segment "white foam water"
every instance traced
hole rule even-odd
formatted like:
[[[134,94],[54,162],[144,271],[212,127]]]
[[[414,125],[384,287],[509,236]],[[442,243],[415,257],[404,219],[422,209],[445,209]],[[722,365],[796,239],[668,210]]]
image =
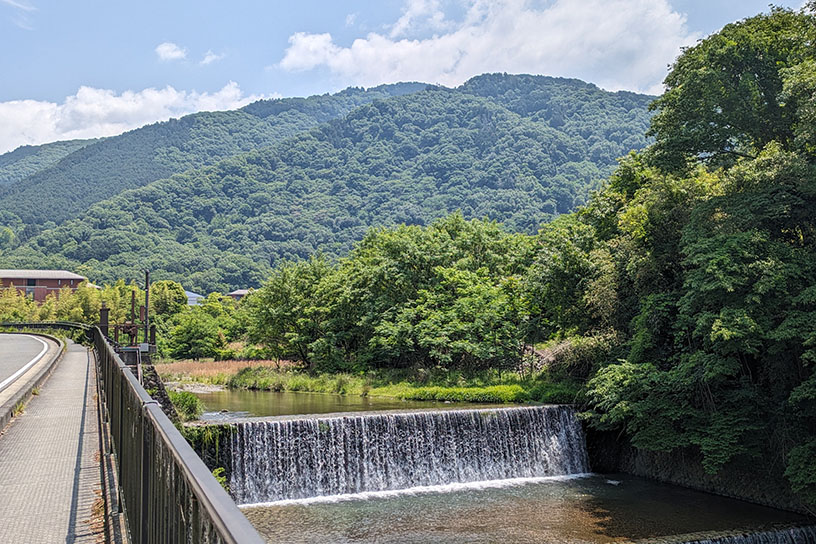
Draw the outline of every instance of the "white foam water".
[[[573,409],[567,406],[537,406],[487,409],[424,411],[405,413],[379,413],[329,417],[258,421],[238,423],[231,445],[230,491],[239,504],[254,504],[325,497],[358,496],[362,494],[466,484],[581,474],[589,472],[584,434]]]
[[[312,497],[300,499],[287,499],[269,502],[239,505],[239,508],[255,508],[260,507],[325,504],[354,501],[383,499],[414,495],[452,493],[463,491],[477,491],[489,489],[498,489],[550,482],[574,480],[593,476],[593,473],[580,473],[568,475],[520,478],[462,483],[455,483],[431,486],[420,486],[397,490],[373,491],[359,493]]]

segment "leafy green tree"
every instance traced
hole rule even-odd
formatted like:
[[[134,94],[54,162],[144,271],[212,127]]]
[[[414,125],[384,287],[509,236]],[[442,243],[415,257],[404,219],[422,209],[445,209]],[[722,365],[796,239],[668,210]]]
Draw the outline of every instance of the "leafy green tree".
[[[467,370],[490,368],[506,369],[518,366],[523,351],[525,330],[522,325],[523,318],[520,312],[518,278],[493,278],[484,267],[474,271],[439,267],[434,271],[437,278],[431,287],[418,291],[416,299],[405,304],[392,319],[383,319],[377,326],[370,342],[395,359],[408,359],[420,364],[432,363],[439,366]]]
[[[320,336],[322,317],[322,311],[317,293],[319,285],[330,271],[330,266],[324,258],[317,256],[307,261],[284,263],[275,270],[262,288],[252,295],[248,303],[248,311],[251,317],[251,324],[249,328],[249,337],[252,341],[263,344],[279,357],[293,357],[307,364],[311,362],[310,345]]]
[[[206,312],[199,309],[195,309],[178,315],[176,324],[171,331],[167,344],[171,356],[178,358],[191,358],[195,360],[208,357],[213,357],[217,355],[217,349],[225,347],[225,341],[223,335],[219,329],[216,319]]]
[[[153,283],[150,288],[150,296],[151,312],[158,315],[165,316],[175,315],[187,307],[187,298],[183,288],[179,283],[169,280],[161,280]]]
[[[101,307],[101,296],[99,290],[93,287],[89,286],[87,281],[84,281],[75,289],[68,287],[62,289],[56,302],[56,317],[58,320],[79,322],[80,323],[98,323],[99,319],[99,311]]]
[[[35,318],[37,312],[37,306],[30,297],[27,297],[24,292],[20,292],[17,288],[10,288],[0,289],[0,321],[7,322],[19,322],[28,321]]]
[[[532,332],[545,338],[556,333],[567,335],[585,331],[589,328],[587,306],[584,299],[588,284],[594,275],[596,269],[592,254],[597,244],[594,228],[580,221],[574,214],[559,218],[542,228],[539,237],[540,248],[535,262],[527,274],[525,294],[528,302],[528,311],[533,321]]]
[[[707,198],[696,197],[688,203],[692,212],[683,215],[679,245],[680,267],[675,270],[681,281],[653,290],[646,284],[633,284],[641,307],[633,320],[628,361],[605,366],[588,384],[588,398],[594,407],[593,423],[603,428],[623,427],[636,447],[664,452],[692,446],[702,452],[705,469],[714,473],[727,463],[752,455],[772,456],[789,453],[787,475],[795,490],[814,501],[814,463],[807,461],[816,422],[812,392],[812,321],[816,316],[812,293],[816,280],[816,224],[810,211],[816,207],[816,171],[807,159],[771,143],[755,160],[740,161],[719,183],[698,185],[708,189]],[[650,263],[665,270],[674,268],[667,260],[654,260],[658,249],[653,245],[642,247]],[[648,240],[657,226],[642,222],[643,233]],[[661,182],[639,188],[659,195]],[[636,210],[641,200],[635,197],[627,205]],[[758,438],[772,436],[770,444]],[[626,207],[617,217],[627,216]]]
[[[689,159],[700,159],[714,165],[733,165],[739,157],[754,158],[764,146],[773,141],[791,150],[800,113],[795,104],[786,102],[783,97],[783,88],[787,70],[814,57],[812,46],[816,33],[813,15],[805,11],[798,12],[781,8],[772,8],[771,12],[730,24],[684,52],[677,60],[665,80],[666,92],[651,105],[656,112],[649,133],[655,137],[655,144],[650,151],[661,166],[674,170],[684,167]]]
[[[133,293],[135,293],[135,312],[138,317],[139,308],[144,302],[144,291],[133,282],[127,284],[122,278],[111,284],[106,284],[102,289],[100,294],[101,300],[105,302],[106,306],[109,310],[109,319],[110,323],[123,323],[130,319],[131,306],[133,297]]]

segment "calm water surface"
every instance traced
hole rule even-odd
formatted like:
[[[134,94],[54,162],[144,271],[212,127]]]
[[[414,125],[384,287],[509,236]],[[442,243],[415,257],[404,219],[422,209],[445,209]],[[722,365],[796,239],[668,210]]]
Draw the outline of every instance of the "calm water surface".
[[[229,390],[196,394],[206,405],[206,411],[202,420],[222,420],[237,416],[272,416],[382,410],[401,409],[444,408],[461,407],[461,404],[421,401],[407,401],[386,397],[373,397],[301,392],[285,392]],[[226,409],[228,413],[219,413]],[[474,407],[479,406],[467,404]]]
[[[805,522],[801,516],[752,504],[622,475],[609,476],[592,475],[582,478],[512,485],[500,484],[491,488],[483,483],[456,491],[389,492],[342,500],[323,497],[311,502],[293,502],[241,508],[249,520],[269,542],[291,542],[464,543],[534,543],[601,544],[666,538],[670,541],[683,540],[673,536],[712,531],[752,530]]]

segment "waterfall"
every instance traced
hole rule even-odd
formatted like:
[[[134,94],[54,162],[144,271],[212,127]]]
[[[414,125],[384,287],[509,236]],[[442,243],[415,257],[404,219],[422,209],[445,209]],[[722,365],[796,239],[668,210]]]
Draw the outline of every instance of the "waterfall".
[[[816,542],[816,526],[784,528],[772,530],[732,535],[727,535],[701,539],[685,540],[682,544],[807,544]]]
[[[501,479],[563,475],[588,472],[589,468],[583,431],[572,408],[564,406],[538,406],[489,409],[446,410],[405,413],[388,413],[268,420],[238,423],[231,445],[232,466],[230,489],[237,502],[243,504],[323,496]]]

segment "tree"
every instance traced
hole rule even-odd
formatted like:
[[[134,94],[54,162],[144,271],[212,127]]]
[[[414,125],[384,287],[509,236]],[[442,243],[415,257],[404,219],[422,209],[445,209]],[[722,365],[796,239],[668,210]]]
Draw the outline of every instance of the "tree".
[[[306,261],[283,263],[273,272],[263,287],[253,294],[248,304],[252,322],[249,331],[249,338],[253,341],[261,343],[271,350],[279,357],[293,357],[307,364],[311,361],[310,346],[319,336],[321,328],[321,310],[317,293],[322,280],[330,272],[330,266],[323,257],[318,256]]]
[[[83,281],[79,286],[72,290],[69,286],[61,289],[56,305],[56,316],[57,320],[71,321],[83,323],[98,323],[99,319],[99,311],[101,307],[101,295],[98,289],[90,286],[87,281]]]
[[[153,283],[150,288],[150,296],[151,312],[158,315],[165,316],[169,316],[177,313],[183,310],[187,304],[187,298],[183,287],[177,282],[166,280],[162,280]]]
[[[27,321],[34,318],[37,312],[37,305],[32,298],[28,297],[17,289],[13,285],[8,288],[0,289],[0,321],[11,322],[16,322]]]
[[[191,358],[195,360],[205,357],[212,357],[216,355],[218,348],[224,347],[225,342],[222,334],[215,319],[204,311],[196,308],[178,316],[176,325],[171,331],[168,343],[168,350],[173,357],[180,358]]]
[[[783,86],[786,70],[814,56],[812,45],[816,36],[816,19],[804,10],[800,12],[772,7],[770,14],[763,14],[729,25],[687,50],[677,59],[665,81],[666,92],[650,106],[656,112],[648,134],[655,137],[655,143],[650,152],[659,166],[671,170],[683,169],[689,160],[700,160],[713,165],[733,165],[739,157],[756,157],[760,150],[771,141],[776,141],[786,149],[791,149],[799,114],[794,105],[783,101]]]

